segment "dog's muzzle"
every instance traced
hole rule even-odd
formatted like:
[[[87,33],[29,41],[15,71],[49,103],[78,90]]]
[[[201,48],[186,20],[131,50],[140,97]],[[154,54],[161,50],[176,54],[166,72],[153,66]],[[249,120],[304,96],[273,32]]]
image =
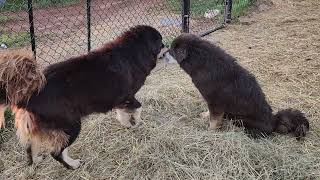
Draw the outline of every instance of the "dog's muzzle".
[[[163,47],[158,55],[158,59],[162,59],[166,62],[164,63],[167,64],[177,63],[177,62],[173,56],[169,53],[170,49],[171,48],[165,47],[164,48]]]

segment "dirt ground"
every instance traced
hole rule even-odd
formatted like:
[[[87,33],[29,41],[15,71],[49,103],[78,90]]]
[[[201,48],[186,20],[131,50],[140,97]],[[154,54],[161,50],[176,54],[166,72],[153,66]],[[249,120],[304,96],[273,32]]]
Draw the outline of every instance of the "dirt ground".
[[[299,109],[305,113],[311,124],[311,129],[303,143],[290,136],[275,135],[264,139],[254,140],[247,137],[242,130],[234,127],[226,122],[225,130],[217,131],[207,131],[208,124],[200,119],[199,114],[207,108],[199,94],[192,84],[190,78],[175,64],[159,71],[152,73],[136,97],[143,103],[142,117],[145,123],[143,128],[132,130],[123,129],[115,119],[115,113],[99,114],[90,116],[84,120],[81,134],[77,141],[70,147],[71,157],[80,158],[86,162],[81,168],[73,171],[65,169],[50,157],[46,157],[43,162],[36,166],[27,167],[25,153],[14,138],[0,146],[0,179],[320,179],[320,173],[320,110],[320,11],[320,2],[316,0],[273,0],[273,4],[270,9],[262,12],[255,11],[226,28],[206,37],[215,42],[238,59],[239,63],[255,74],[274,110],[292,107]]]

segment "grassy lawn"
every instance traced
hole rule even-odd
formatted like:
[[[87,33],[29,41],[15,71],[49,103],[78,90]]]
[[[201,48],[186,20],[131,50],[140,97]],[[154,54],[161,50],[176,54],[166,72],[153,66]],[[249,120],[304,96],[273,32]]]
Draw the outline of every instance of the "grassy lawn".
[[[163,42],[165,46],[170,46],[175,37],[173,36],[166,36],[164,37],[163,38]]]
[[[12,33],[6,33],[0,34],[0,43],[4,43],[5,44],[9,47],[20,47],[24,46],[29,42],[30,38],[30,36],[28,32],[14,32]]]
[[[249,7],[253,5],[253,3],[257,0],[234,0],[233,3],[232,12],[232,16],[234,17],[238,17],[244,15],[245,13],[249,8]]]
[[[16,16],[8,16],[0,15],[0,25],[10,22],[15,21],[23,19]]]
[[[33,0],[33,7],[43,7],[58,6],[62,6],[74,4],[80,1],[78,0]],[[17,11],[27,9],[27,0],[7,0],[5,4],[1,9],[0,7],[0,11]]]
[[[203,17],[204,13],[208,10],[216,9],[223,10],[223,8],[224,0],[192,0],[190,1],[191,5],[191,12],[194,16],[199,17]],[[181,1],[179,0],[167,0],[167,2],[169,5],[172,11],[179,13],[181,12],[182,8]]]
[[[203,17],[206,11],[209,10],[219,9],[223,14],[224,8],[224,0],[191,0],[191,14],[195,17]],[[237,17],[244,14],[244,12],[256,1],[254,0],[233,0],[233,10],[232,8],[233,17]],[[181,1],[179,0],[166,0],[169,5],[172,11],[177,12],[175,13],[180,13],[182,8]]]

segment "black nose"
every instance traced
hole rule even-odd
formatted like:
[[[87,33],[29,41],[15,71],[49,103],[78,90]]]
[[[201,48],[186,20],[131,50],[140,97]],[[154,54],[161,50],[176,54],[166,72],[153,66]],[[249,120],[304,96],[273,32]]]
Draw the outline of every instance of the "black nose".
[[[164,48],[165,46],[162,42],[161,48]]]

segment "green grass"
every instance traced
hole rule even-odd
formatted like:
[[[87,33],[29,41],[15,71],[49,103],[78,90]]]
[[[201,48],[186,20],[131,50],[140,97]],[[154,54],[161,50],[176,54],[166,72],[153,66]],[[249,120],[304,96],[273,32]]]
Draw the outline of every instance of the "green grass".
[[[80,1],[81,0],[33,0],[33,7],[37,8],[40,7],[45,7],[58,6],[62,6],[74,4]],[[5,4],[1,9],[0,7],[0,11],[16,11],[23,10],[27,9],[27,0],[7,0]]]
[[[0,25],[3,24],[13,21],[21,20],[23,18],[20,18],[16,16],[8,16],[0,15]]]
[[[191,0],[191,13],[195,18],[202,17],[203,17],[205,13],[207,10],[211,10],[218,9],[222,14],[224,11],[224,0]],[[256,0],[233,0],[233,10],[232,8],[233,17],[237,17],[243,15],[248,9],[255,1]],[[179,0],[167,0],[167,2],[169,6],[173,12],[180,13],[182,8],[181,1]]]
[[[223,11],[224,0],[191,0],[191,14],[197,17],[203,17],[204,13],[208,10],[218,9],[221,11]],[[179,13],[181,12],[182,8],[181,1],[179,0],[167,0],[167,2],[169,5],[172,11]]]
[[[4,142],[9,138],[11,137],[13,133],[14,125],[13,120],[14,122],[14,116],[12,114],[11,110],[7,109],[4,114],[5,117],[6,127],[2,129],[0,129],[0,144]]]
[[[0,43],[4,43],[5,44],[9,47],[22,47],[26,45],[29,41],[30,40],[30,36],[28,32],[15,32],[10,34],[6,33],[0,35]]]
[[[256,0],[234,0],[233,3],[232,12],[232,16],[234,17],[238,17],[244,15],[247,11],[253,4]]]
[[[166,36],[163,38],[163,42],[165,46],[170,46],[175,37],[173,36]]]

